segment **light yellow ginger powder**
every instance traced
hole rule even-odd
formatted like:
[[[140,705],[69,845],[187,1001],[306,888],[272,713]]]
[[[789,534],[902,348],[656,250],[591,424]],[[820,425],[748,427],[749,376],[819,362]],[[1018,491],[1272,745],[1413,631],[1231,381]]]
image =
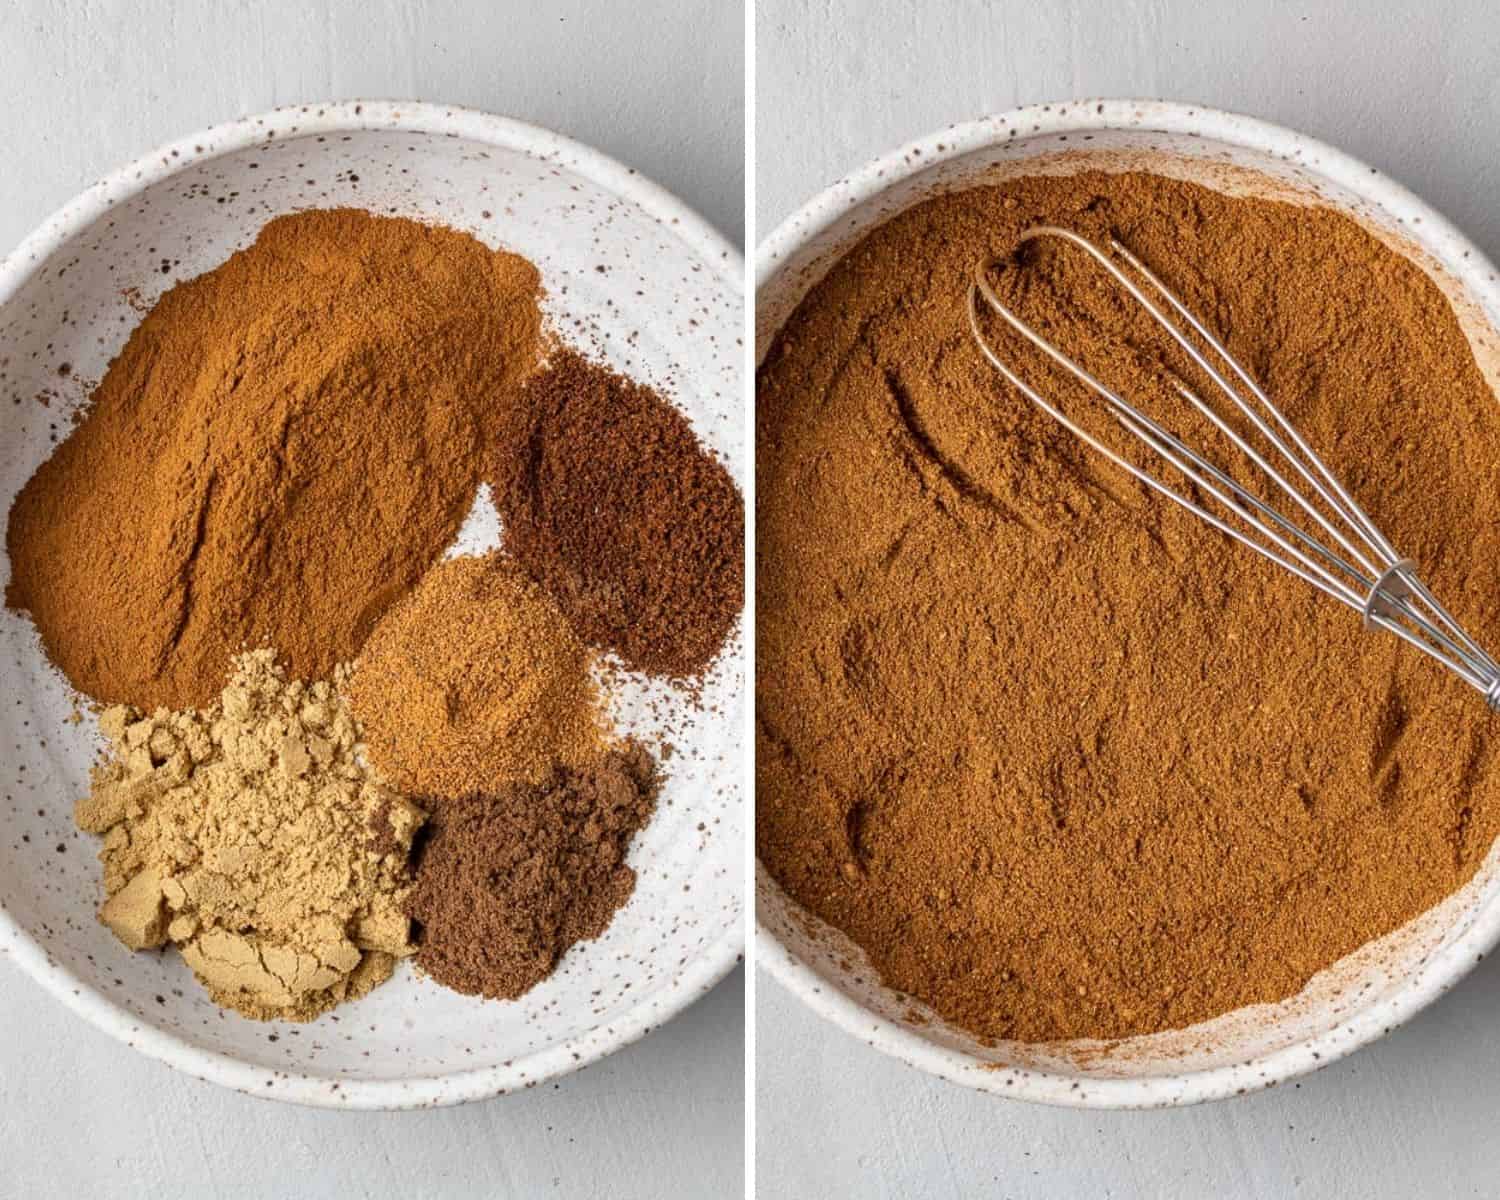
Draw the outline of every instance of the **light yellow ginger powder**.
[[[232,677],[216,706],[203,712],[158,710],[149,717],[120,705],[106,710],[100,724],[113,752],[93,772],[91,793],[75,806],[79,828],[106,836],[101,854],[107,896],[99,917],[129,948],[140,950],[172,943],[218,1003],[259,1019],[309,1020],[344,1000],[357,998],[390,976],[396,958],[411,953],[410,923],[400,907],[410,880],[407,862],[413,836],[426,817],[420,809],[374,781],[356,759],[356,725],[333,683],[287,681],[268,649],[238,657]]]

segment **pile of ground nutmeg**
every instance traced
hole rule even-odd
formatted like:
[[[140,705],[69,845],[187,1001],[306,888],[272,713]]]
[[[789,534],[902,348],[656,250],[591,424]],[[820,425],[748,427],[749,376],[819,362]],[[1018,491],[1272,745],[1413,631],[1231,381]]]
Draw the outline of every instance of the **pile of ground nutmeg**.
[[[604,725],[598,688],[591,674],[593,654],[574,634],[550,597],[503,555],[448,558],[433,568],[413,593],[384,616],[365,645],[350,687],[351,703],[363,730],[367,753],[385,778],[407,793],[425,796],[459,796],[492,791],[515,782],[540,782],[560,763],[581,764],[599,756]]]
[[[1113,234],[1201,312],[1481,644],[1500,636],[1500,413],[1443,294],[1417,266],[1332,210],[1228,196],[1162,176],[1088,173],[1024,179],[926,201],[867,235],[808,294],[766,353],[757,384],[757,843],[760,859],[792,897],[859,943],[887,983],[982,1037],[1030,1041],[1120,1037],[1186,1026],[1240,1006],[1294,995],[1314,973],[1442,900],[1471,877],[1500,829],[1499,737],[1466,687],[1394,638],[1365,632],[1347,610],[1127,478],[1009,388],[981,356],[968,331],[967,283],[977,262],[1000,259],[1008,298],[1101,375],[1149,404],[1166,393],[1161,339],[1074,255],[1041,248],[1015,258],[1017,236],[1034,223],[1063,224],[1096,239]]]

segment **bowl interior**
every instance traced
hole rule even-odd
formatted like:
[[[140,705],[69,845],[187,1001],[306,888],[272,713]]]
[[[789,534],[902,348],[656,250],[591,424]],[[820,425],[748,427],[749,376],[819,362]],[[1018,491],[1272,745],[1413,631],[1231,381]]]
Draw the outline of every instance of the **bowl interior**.
[[[760,959],[814,1007],[879,1048],[935,1073],[982,1089],[1051,1102],[1085,1105],[1149,1105],[1179,1103],[1261,1087],[1318,1065],[1386,1030],[1456,980],[1488,946],[1500,921],[1500,848],[1494,848],[1469,886],[1401,929],[1360,949],[1314,978],[1301,994],[1282,1003],[1244,1008],[1193,1027],[1109,1044],[1093,1041],[1030,1045],[1012,1041],[987,1046],[881,982],[861,949],[789,898],[761,866],[756,869]],[[784,227],[772,251],[782,257],[763,272],[757,293],[757,362],[766,353],[776,332],[811,287],[868,231],[906,208],[936,195],[1029,174],[1145,169],[1237,194],[1332,205],[1349,213],[1387,243],[1420,262],[1447,294],[1492,388],[1500,377],[1493,333],[1500,306],[1488,267],[1465,241],[1406,193],[1386,182],[1350,187],[1348,163],[1325,175],[1315,152],[1290,143],[1284,156],[1225,140],[1145,128],[1074,127],[1070,131],[1011,137],[999,126],[993,141],[901,178],[868,196],[856,185],[839,213],[813,216],[806,228]]]
[[[94,920],[100,889],[95,840],[74,830],[70,813],[99,742],[93,716],[69,724],[74,705],[63,679],[46,663],[29,620],[0,610],[0,664],[5,702],[0,708],[0,786],[7,829],[0,839],[0,902],[13,926],[0,922],[0,945],[90,1017],[179,1066],[265,1094],[332,1103],[433,1103],[525,1085],[597,1057],[667,1018],[730,969],[741,946],[744,807],[741,778],[745,662],[739,634],[720,658],[697,706],[639,680],[615,701],[620,722],[654,741],[669,728],[675,753],[656,815],[632,847],[638,888],[602,938],[569,951],[556,974],[516,1003],[487,1002],[457,995],[403,967],[390,985],[309,1025],[261,1024],[219,1011],[173,952],[131,954]],[[551,325],[571,342],[670,395],[744,488],[748,473],[740,394],[743,297],[732,256],[671,219],[669,204],[651,205],[648,185],[615,186],[626,174],[563,142],[447,135],[386,121],[380,128],[297,130],[295,116],[249,145],[219,153],[214,143],[167,153],[183,165],[134,195],[126,178],[114,205],[39,259],[0,310],[0,511],[49,452],[146,307],[168,286],[219,264],[274,215],[301,208],[350,205],[452,225],[530,257],[542,271]],[[470,542],[494,536],[493,514],[466,526]]]

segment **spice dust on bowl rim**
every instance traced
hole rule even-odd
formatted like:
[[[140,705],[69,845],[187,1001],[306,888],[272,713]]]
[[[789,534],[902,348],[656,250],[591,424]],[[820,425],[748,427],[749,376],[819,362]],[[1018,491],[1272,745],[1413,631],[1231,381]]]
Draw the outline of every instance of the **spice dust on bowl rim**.
[[[1110,1041],[984,1043],[918,1002],[883,985],[864,953],[849,938],[792,901],[761,863],[757,865],[757,960],[815,1011],[881,1051],[949,1080],[1001,1095],[1076,1107],[1146,1108],[1192,1103],[1265,1088],[1328,1064],[1404,1022],[1459,980],[1500,938],[1500,848],[1497,844],[1468,884],[1403,927],[1356,950],[1315,976],[1299,994],[1279,1003],[1243,1007],[1192,1027]],[[1500,292],[1494,269],[1471,243],[1416,197],[1364,164],[1303,136],[1251,118],[1183,104],[1132,100],[1088,100],[1034,106],[944,129],[886,155],[824,191],[775,231],[758,249],[756,264],[756,354],[759,362],[803,296],[868,232],[925,199],[1031,175],[1143,171],[1213,188],[1226,194],[1330,206],[1421,266],[1446,297],[1491,391],[1500,379]],[[1347,687],[1370,687],[1370,681],[1355,678]]]
[[[527,257],[543,272],[543,317],[599,360],[668,395],[744,491],[749,461],[741,411],[742,259],[714,230],[670,194],[599,153],[546,130],[459,107],[351,100],[281,109],[221,125],[164,146],[96,183],[43,224],[0,267],[0,389],[8,396],[0,468],[5,507],[52,449],[144,311],[167,288],[219,265],[273,217],[301,209],[349,206],[450,226]],[[410,1108],[457,1103],[530,1087],[595,1061],[653,1030],[714,986],[742,957],[745,655],[737,629],[703,681],[699,705],[644,677],[623,691],[616,723],[654,742],[670,719],[674,748],[655,817],[637,836],[627,861],[638,871],[635,892],[600,939],[573,948],[550,977],[514,1003],[457,995],[409,968],[362,1000],[307,1024],[260,1024],[222,1013],[175,954],[129,953],[94,916],[100,893],[97,842],[73,828],[72,802],[87,791],[87,769],[101,743],[91,714],[73,722],[74,695],[45,657],[27,617],[0,609],[0,649],[9,702],[0,713],[0,732],[11,749],[3,773],[8,836],[0,845],[0,952],[105,1032],[190,1074],[252,1094],[331,1108]]]

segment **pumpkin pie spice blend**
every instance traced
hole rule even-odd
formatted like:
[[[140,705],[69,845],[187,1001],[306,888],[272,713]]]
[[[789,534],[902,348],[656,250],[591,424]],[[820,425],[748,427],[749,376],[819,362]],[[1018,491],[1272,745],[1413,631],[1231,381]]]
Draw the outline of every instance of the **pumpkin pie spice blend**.
[[[1019,234],[1034,223],[1062,223],[1096,239],[1114,232],[1206,318],[1481,644],[1500,641],[1500,413],[1444,296],[1416,266],[1330,210],[1240,199],[1152,175],[1031,178],[925,202],[869,234],[814,288],[779,334],[759,371],[757,409],[757,850],[789,895],[863,946],[886,982],[984,1038],[1113,1038],[1185,1026],[1243,1005],[1292,996],[1314,973],[1442,900],[1471,877],[1500,829],[1495,727],[1470,689],[1390,636],[1363,632],[1356,615],[1128,479],[1008,388],[970,340],[964,291],[976,261],[1009,258]],[[1152,405],[1162,396],[1162,341],[1072,256],[1042,249],[1000,273],[1012,299],[1105,379]]]

